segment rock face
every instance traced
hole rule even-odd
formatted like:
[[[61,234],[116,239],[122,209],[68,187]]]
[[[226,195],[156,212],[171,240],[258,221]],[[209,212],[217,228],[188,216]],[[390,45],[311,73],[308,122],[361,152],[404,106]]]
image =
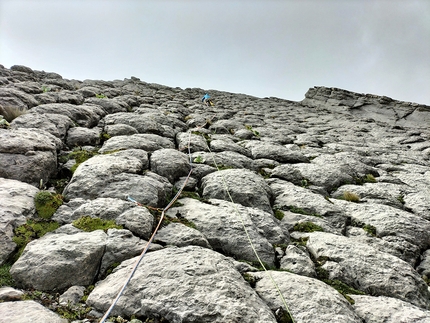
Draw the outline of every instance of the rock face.
[[[295,323],[334,322],[368,323],[391,322],[430,322],[430,188],[430,107],[374,95],[360,94],[334,88],[318,87],[310,89],[301,102],[211,91],[216,106],[205,106],[200,99],[207,90],[173,88],[144,82],[134,77],[122,81],[66,80],[57,74],[38,71],[19,65],[8,70],[0,65],[0,111],[20,114],[0,128],[0,266],[10,271],[9,287],[1,288],[0,322],[64,322],[64,307],[75,308],[77,322],[98,322],[122,287],[160,219],[160,211],[177,195],[149,249],[110,315],[130,320],[169,322],[290,322],[290,313]],[[42,225],[48,222],[37,215],[34,199],[41,188],[63,194],[64,202],[50,219],[60,225],[55,231],[40,235],[27,223]],[[77,219],[110,221],[116,225],[86,232],[75,227]],[[26,227],[29,242],[18,257],[18,231]],[[37,302],[20,300],[31,291],[46,295]]]

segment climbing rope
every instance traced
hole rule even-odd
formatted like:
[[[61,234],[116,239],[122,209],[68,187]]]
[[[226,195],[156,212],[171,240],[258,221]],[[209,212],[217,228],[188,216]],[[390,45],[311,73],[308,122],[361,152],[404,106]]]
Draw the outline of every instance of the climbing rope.
[[[188,174],[181,187],[173,198],[167,206],[162,210],[160,218],[157,225],[155,229],[142,252],[134,265],[128,277],[109,308],[101,319],[100,323],[104,323],[117,303],[134,274],[138,266],[145,255],[151,244],[160,226],[164,219],[165,213],[176,201],[179,197],[186,185],[191,175],[193,169],[192,166],[190,147],[191,135],[191,130],[189,133],[188,148],[188,152],[190,160],[190,170]],[[135,200],[131,197],[127,195],[127,199],[132,202],[139,206],[144,206]]]
[[[228,186],[224,176],[223,176],[222,172],[218,172],[221,176],[223,184],[224,189],[233,205],[236,214],[239,218],[250,245],[260,265],[268,276],[276,289],[291,319],[292,323],[296,323],[290,311],[287,303],[278,285],[271,274],[266,268],[264,264],[259,256],[257,251],[245,225],[245,223],[242,215],[239,211],[236,204],[233,199],[228,188]],[[218,171],[221,171],[217,164],[214,155],[211,150],[209,146],[205,140],[207,148],[212,158],[214,164]],[[205,139],[203,136],[202,135],[203,139]]]

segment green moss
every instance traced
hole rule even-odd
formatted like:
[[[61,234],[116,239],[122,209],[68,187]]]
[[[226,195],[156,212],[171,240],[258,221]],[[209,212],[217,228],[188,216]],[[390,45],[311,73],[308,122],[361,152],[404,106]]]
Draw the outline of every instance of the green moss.
[[[309,221],[304,221],[306,222],[301,222],[294,225],[293,230],[293,231],[304,232],[325,231],[323,229],[323,228]]]
[[[55,230],[59,227],[59,223],[52,221],[39,221],[27,220],[26,223],[18,227],[14,231],[15,235],[12,240],[17,244],[18,250],[14,260],[17,260],[22,253],[28,243],[33,240],[37,239],[43,236],[47,233]]]
[[[109,134],[105,133],[101,133],[100,136],[100,138],[102,142],[107,140],[111,138],[111,136]]]
[[[275,210],[274,215],[278,220],[282,220],[284,217],[284,213],[280,210]]]
[[[76,220],[72,223],[75,227],[84,231],[89,232],[97,230],[102,230],[106,231],[113,228],[119,229],[123,229],[123,226],[119,225],[116,224],[114,220],[105,220],[98,218],[93,218],[89,216],[83,216]]]
[[[98,151],[91,151],[79,149],[77,149],[72,152],[68,154],[67,158],[70,159],[74,159],[75,161],[75,165],[72,166],[71,171],[74,172],[80,164],[84,162],[94,156],[98,154]]]
[[[0,266],[0,287],[7,286],[14,287],[15,283],[11,275],[10,276],[10,271],[11,265],[9,264],[4,264]]]
[[[369,234],[376,237],[377,231],[376,227],[373,227],[375,226],[369,224],[365,224],[361,222],[354,219],[352,219],[350,224],[351,226],[361,228]]]
[[[39,191],[34,198],[36,210],[39,217],[45,219],[50,219],[54,213],[55,213],[59,206],[61,206],[63,202],[63,196],[60,194],[54,194],[48,191]]]
[[[107,98],[104,94],[100,93],[101,94],[96,94],[96,98],[103,98],[101,99]]]
[[[370,234],[370,235],[375,236],[377,232],[376,227],[373,226],[368,224],[366,224],[363,226],[363,230]]]

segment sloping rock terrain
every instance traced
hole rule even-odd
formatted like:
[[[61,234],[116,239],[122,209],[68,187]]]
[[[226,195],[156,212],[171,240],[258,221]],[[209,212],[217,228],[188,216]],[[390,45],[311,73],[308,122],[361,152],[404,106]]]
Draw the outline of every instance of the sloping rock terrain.
[[[382,96],[355,93],[335,88],[312,87],[301,102],[209,90],[216,106],[207,106],[200,101],[206,90],[195,88],[173,88],[141,81],[137,78],[111,81],[63,79],[60,75],[17,65],[7,69],[0,65],[0,112],[9,121],[0,123],[0,283],[0,322],[98,322],[111,305],[133,269],[160,219],[161,211],[183,187],[178,199],[166,212],[166,216],[148,251],[110,314],[115,322],[269,322],[323,323],[430,322],[430,106],[398,101]],[[53,215],[45,216],[36,207],[35,198],[46,191],[61,195],[62,202]],[[83,221],[97,220],[110,225],[87,230],[76,223]],[[46,234],[37,234],[35,226],[44,223],[53,226]],[[17,237],[28,231],[26,244],[22,245]]]

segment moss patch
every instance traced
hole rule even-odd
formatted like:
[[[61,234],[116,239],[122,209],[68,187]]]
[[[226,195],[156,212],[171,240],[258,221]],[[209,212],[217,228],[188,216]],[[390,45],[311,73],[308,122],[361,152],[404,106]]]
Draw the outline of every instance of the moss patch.
[[[71,171],[74,172],[80,164],[84,162],[94,156],[98,154],[98,150],[91,151],[79,149],[77,149],[67,155],[67,160],[71,159],[75,159],[75,164],[71,167]]]
[[[63,203],[63,196],[60,194],[54,194],[48,191],[39,191],[34,198],[36,210],[39,217],[43,219],[50,219],[55,212]]]
[[[275,218],[279,219],[277,220],[282,220],[284,218],[285,214],[280,210],[275,210],[274,214]]]
[[[309,221],[304,221],[306,222],[301,222],[294,225],[293,230],[293,231],[306,232],[324,231],[323,228]]]
[[[17,254],[15,255],[14,260],[16,261],[22,253],[28,243],[33,240],[37,239],[43,236],[47,233],[53,231],[59,227],[59,223],[52,221],[39,221],[27,220],[26,223],[18,227],[14,231],[15,235],[12,240],[17,244],[18,250]]]
[[[106,231],[113,228],[118,229],[123,229],[123,226],[119,225],[116,224],[114,220],[105,220],[98,218],[93,218],[89,216],[84,216],[72,222],[74,223],[71,224],[77,228],[87,232],[91,232],[97,230],[102,230]]]

